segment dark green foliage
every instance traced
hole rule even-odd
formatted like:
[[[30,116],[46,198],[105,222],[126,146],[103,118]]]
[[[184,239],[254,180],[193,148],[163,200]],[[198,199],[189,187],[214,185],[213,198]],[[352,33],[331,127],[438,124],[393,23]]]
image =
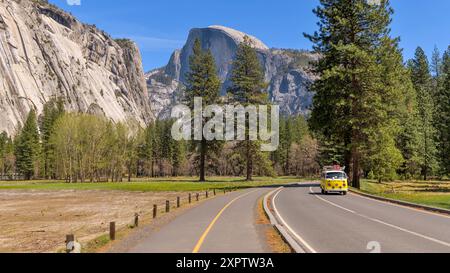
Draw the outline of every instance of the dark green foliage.
[[[294,143],[299,144],[305,136],[309,134],[308,126],[306,120],[301,116],[296,116],[294,117],[285,117],[281,118],[280,123],[280,144],[278,150],[271,154],[271,159],[274,165],[282,170],[282,173],[286,175],[290,175],[291,171],[291,158],[293,157],[292,152],[292,146]]]
[[[259,59],[258,58],[256,50],[252,48],[251,43],[248,37],[245,37],[245,40],[239,46],[233,66],[232,75],[230,79],[233,84],[227,92],[232,96],[232,100],[245,106],[250,105],[256,105],[267,104],[268,100],[267,92],[263,92],[267,85],[264,80],[264,73]]]
[[[243,42],[239,45],[233,67],[232,74],[230,79],[232,84],[228,91],[231,102],[245,106],[253,105],[255,106],[268,104],[268,97],[266,92],[263,92],[267,85],[264,81],[264,73],[256,51],[251,45],[249,38],[245,37]],[[236,149],[241,153],[241,157],[246,160],[246,179],[251,182],[254,170],[254,164],[256,160],[268,170],[270,165],[267,156],[262,154],[260,150],[260,143],[257,141],[251,141],[249,133],[249,122],[247,118],[246,125],[246,130],[245,141],[242,141],[237,144]]]
[[[40,163],[40,156],[41,152],[40,139],[38,129],[36,113],[34,110],[31,110],[23,127],[19,135],[16,140],[15,147],[15,151],[17,171],[21,174],[28,180],[39,175]]]
[[[437,97],[436,114],[435,122],[437,131],[439,152],[438,155],[441,168],[441,175],[446,176],[444,175],[450,176],[450,45],[445,53],[442,64],[442,73],[440,76],[440,83],[438,87]]]
[[[5,156],[6,152],[7,144],[9,140],[9,138],[5,131],[0,134],[0,158],[3,158]]]
[[[333,158],[341,157],[350,175],[354,187],[360,187],[360,172],[372,172],[379,179],[392,179],[402,163],[401,151],[396,147],[396,141],[401,131],[399,119],[401,115],[396,111],[404,109],[402,81],[405,73],[397,40],[389,37],[392,10],[388,1],[381,1],[379,5],[372,5],[363,0],[320,0],[321,5],[314,11],[319,19],[319,31],[313,35],[305,35],[315,44],[314,49],[323,56],[316,65],[314,70],[321,78],[314,83],[312,88],[316,93],[313,110],[310,122],[312,128],[326,146],[339,152]]]
[[[14,151],[14,147],[12,139],[4,132],[3,131],[0,135],[0,176],[4,177],[6,175],[11,175],[14,170],[15,162]]]
[[[42,114],[40,122],[40,129],[42,141],[42,145],[43,169],[44,167],[43,173],[44,177],[49,178],[55,178],[54,167],[56,158],[55,157],[54,148],[50,141],[51,136],[54,132],[54,126],[56,122],[64,113],[64,105],[62,100],[52,100],[47,103],[44,106],[43,114]]]
[[[187,153],[186,152],[186,143],[183,141],[175,141],[171,135],[171,129],[173,122],[172,120],[157,120],[148,126],[143,134],[144,136],[144,143],[137,146],[142,149],[138,152],[140,161],[148,162],[149,167],[144,167],[144,169],[150,169],[150,172],[144,173],[153,177],[170,175],[177,176],[181,173],[181,169],[186,160]]]
[[[439,49],[435,46],[432,56],[431,63],[431,69],[432,73],[435,78],[439,78],[441,76],[442,72],[443,59],[442,58]]]
[[[194,100],[198,97],[202,98],[203,107],[210,105],[217,104],[219,100],[221,83],[217,75],[215,62],[214,58],[209,50],[204,51],[201,46],[200,40],[196,39],[193,50],[193,54],[190,58],[190,70],[186,77],[187,78],[186,97],[187,103],[192,110],[194,109]],[[200,180],[202,182],[206,181],[207,166],[212,157],[220,151],[223,143],[217,140],[207,141],[203,135],[201,140],[192,140],[192,149],[196,155],[195,159],[198,163]],[[203,117],[201,129],[207,123],[209,119]]]
[[[419,47],[416,51],[414,59],[408,63],[411,71],[411,77],[417,95],[418,109],[418,125],[420,138],[419,147],[419,152],[421,171],[421,173],[426,181],[430,176],[436,173],[438,167],[437,162],[437,151],[435,139],[436,131],[434,123],[435,109],[434,101],[433,97],[432,78],[430,71],[428,60],[423,50]]]

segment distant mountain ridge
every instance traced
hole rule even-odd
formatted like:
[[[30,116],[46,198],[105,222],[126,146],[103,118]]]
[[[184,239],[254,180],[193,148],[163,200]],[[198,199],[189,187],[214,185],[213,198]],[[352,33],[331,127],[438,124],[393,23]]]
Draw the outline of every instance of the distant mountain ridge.
[[[195,40],[200,39],[203,49],[210,49],[215,59],[218,73],[223,83],[221,92],[224,96],[230,84],[229,79],[231,75],[232,65],[239,43],[243,41],[245,36],[249,37],[253,46],[257,52],[265,73],[265,79],[269,86],[267,90],[273,103],[280,104],[283,115],[306,115],[312,103],[313,94],[308,89],[308,85],[316,78],[309,71],[309,63],[318,59],[317,55],[306,51],[283,49],[271,49],[257,38],[239,31],[227,27],[214,25],[206,28],[195,28],[190,31],[187,41],[183,48],[174,52],[171,57],[167,66],[146,73],[147,84],[155,115],[160,118],[167,118],[173,105],[177,104],[179,99],[182,95],[184,85],[186,81],[185,77],[189,69],[189,60]]]

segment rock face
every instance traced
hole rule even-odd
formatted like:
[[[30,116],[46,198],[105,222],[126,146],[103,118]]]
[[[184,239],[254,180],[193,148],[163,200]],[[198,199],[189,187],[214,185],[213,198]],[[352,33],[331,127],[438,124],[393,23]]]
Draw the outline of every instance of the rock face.
[[[27,0],[16,1],[12,0],[1,0],[0,5],[0,129],[14,135],[24,122],[29,111],[34,108],[40,114],[44,104],[53,98],[63,98],[67,111],[85,112],[103,115],[116,122],[133,119],[143,124],[153,119],[145,78],[142,67],[140,53],[133,42],[126,40],[114,40],[108,35],[93,26],[82,24],[72,16],[49,4],[45,1]]]
[[[257,51],[260,60],[265,72],[265,76],[271,100],[275,103],[280,105],[282,112],[286,115],[307,114],[312,101],[313,94],[309,92],[307,87],[310,82],[314,80],[314,76],[308,72],[309,63],[318,59],[317,55],[305,51],[274,49],[270,49],[262,42],[256,38],[236,30],[221,26],[211,26],[211,27],[191,30],[187,42],[183,48],[174,52],[167,66],[147,73],[147,81],[154,112],[160,118],[166,118],[170,114],[170,110],[180,97],[186,80],[186,74],[189,70],[189,60],[195,40],[200,39],[203,49],[210,49],[215,59],[218,73],[223,83],[221,92],[223,96],[230,85],[229,79],[231,75],[232,63],[235,58],[239,44],[243,41],[245,36],[249,37],[253,46]]]

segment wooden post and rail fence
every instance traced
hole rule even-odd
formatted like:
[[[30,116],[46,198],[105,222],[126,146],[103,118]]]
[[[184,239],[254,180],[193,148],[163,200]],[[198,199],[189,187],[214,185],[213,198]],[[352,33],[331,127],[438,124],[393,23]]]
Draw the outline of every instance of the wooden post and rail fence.
[[[193,197],[192,193],[188,193],[186,200],[180,196],[177,196],[175,203],[173,203],[169,200],[166,200],[164,206],[159,206],[158,204],[153,204],[153,209],[151,215],[153,220],[158,218],[159,214],[166,214],[170,213],[172,208],[171,204],[175,204],[173,208],[181,208],[184,204],[189,205],[193,203]],[[115,221],[110,222],[109,229],[109,237],[110,241],[115,241],[117,237],[117,225]],[[212,190],[208,190],[203,194],[195,193],[195,201],[200,202],[202,196],[204,196],[205,200],[209,198],[212,191],[213,196],[217,196],[217,189]],[[139,223],[140,219],[143,214],[135,213],[134,216],[133,227],[135,228],[139,227]],[[75,242],[75,234],[67,234],[65,242],[67,247],[71,243]],[[223,193],[224,195],[228,192],[236,191],[236,188],[223,188]],[[158,209],[164,207],[164,212]],[[68,253],[74,253],[67,250],[65,251]],[[183,203],[183,200],[187,201]]]

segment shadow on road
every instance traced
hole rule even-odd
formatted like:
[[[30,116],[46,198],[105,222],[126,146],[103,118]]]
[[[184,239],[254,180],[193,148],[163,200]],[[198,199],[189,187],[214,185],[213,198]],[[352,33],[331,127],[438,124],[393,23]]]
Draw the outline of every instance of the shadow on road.
[[[320,184],[318,183],[300,183],[298,184],[286,185],[283,187],[288,188],[312,188],[319,191],[309,192],[307,193],[310,195],[319,196],[325,196],[342,195],[339,193],[331,193],[325,194],[321,193]]]
[[[298,184],[294,184],[285,186],[287,188],[311,188],[311,187],[313,188],[320,187],[320,185],[316,183],[302,183]]]
[[[259,188],[278,188],[282,187],[287,188],[307,188],[314,187],[312,188],[319,187],[321,186],[317,183],[299,183],[297,184],[291,184],[285,185],[287,184],[274,185],[266,186],[262,186]]]

